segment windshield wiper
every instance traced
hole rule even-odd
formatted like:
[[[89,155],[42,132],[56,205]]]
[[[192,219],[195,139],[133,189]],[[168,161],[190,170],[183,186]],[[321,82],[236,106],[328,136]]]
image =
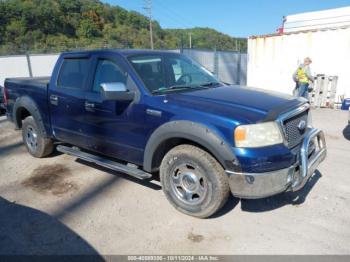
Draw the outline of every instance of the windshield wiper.
[[[208,82],[198,85],[174,85],[166,88],[162,88],[152,91],[152,94],[159,94],[170,91],[173,91],[187,89],[201,89],[206,88],[222,86],[220,82],[216,82],[212,81],[214,82]]]
[[[186,89],[191,89],[200,88],[199,86],[183,85],[174,85],[166,88],[162,88],[152,91],[152,94],[157,94],[169,91],[172,91]]]
[[[220,82],[215,82],[214,81],[210,82],[204,83],[199,86],[203,87],[218,87],[216,86],[221,85]]]
[[[175,90],[173,89],[185,89],[192,88],[196,88],[196,86],[190,85],[174,85],[172,86],[171,86],[165,89]]]

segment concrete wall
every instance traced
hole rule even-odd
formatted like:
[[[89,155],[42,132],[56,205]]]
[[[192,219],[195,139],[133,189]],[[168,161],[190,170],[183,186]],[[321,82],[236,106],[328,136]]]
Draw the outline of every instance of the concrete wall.
[[[26,77],[30,76],[28,64],[27,59],[25,55],[20,55],[18,56],[0,56],[0,85],[3,86],[5,78],[16,77]],[[30,55],[30,60],[33,76],[50,76],[58,56],[58,54],[46,54],[44,55]]]
[[[336,102],[341,94],[350,97],[350,75],[349,71],[350,65],[350,28],[340,29],[308,32],[291,33],[282,35],[256,37],[248,39],[248,77],[247,81],[249,86],[257,87],[281,92],[291,94],[295,84],[292,79],[292,75],[298,65],[302,62],[304,57],[309,56],[314,60],[311,68],[314,74],[338,75],[338,84]]]
[[[25,56],[9,56],[7,57],[0,57],[0,85],[2,85],[3,86],[5,78],[14,77],[16,77],[29,76],[29,72],[27,62],[27,60]]]
[[[33,76],[50,76],[52,73],[55,64],[57,60],[59,55],[57,54],[53,54],[51,55],[31,55],[30,58],[32,68]]]

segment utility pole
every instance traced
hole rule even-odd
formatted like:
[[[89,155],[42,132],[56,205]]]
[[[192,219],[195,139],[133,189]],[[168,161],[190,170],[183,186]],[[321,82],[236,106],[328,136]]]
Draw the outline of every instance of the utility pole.
[[[152,19],[152,0],[145,0],[145,5],[144,9],[146,10],[149,20],[149,24],[150,38],[150,44],[152,51],[154,48],[153,40],[153,36]]]
[[[181,53],[183,53],[184,45],[184,39],[182,38],[184,38],[182,33],[181,32],[180,45]]]
[[[189,48],[192,49],[192,34],[193,33],[189,32]]]

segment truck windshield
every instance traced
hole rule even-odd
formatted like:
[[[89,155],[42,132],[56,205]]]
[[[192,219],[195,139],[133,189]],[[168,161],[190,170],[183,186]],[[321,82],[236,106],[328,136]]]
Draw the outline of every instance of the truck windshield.
[[[212,73],[191,59],[183,55],[171,53],[166,54],[154,55],[155,54],[147,55],[138,55],[129,57],[129,60],[149,91],[154,94],[161,94],[167,92],[176,92],[197,89],[215,87],[221,85]]]

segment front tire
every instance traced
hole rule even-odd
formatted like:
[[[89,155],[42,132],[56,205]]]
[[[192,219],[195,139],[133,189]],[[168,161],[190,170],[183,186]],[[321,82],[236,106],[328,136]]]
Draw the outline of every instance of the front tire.
[[[179,145],[170,150],[163,159],[160,168],[160,177],[163,190],[167,198],[172,205],[182,213],[200,218],[206,218],[210,216],[220,209],[226,202],[229,196],[229,187],[227,177],[223,168],[214,157],[202,149],[191,145]]]
[[[22,135],[23,141],[29,153],[33,156],[37,158],[41,158],[50,155],[53,151],[54,147],[53,142],[50,138],[45,137],[45,136],[39,128],[36,122],[32,116],[28,116],[30,117],[25,118],[22,125]]]

